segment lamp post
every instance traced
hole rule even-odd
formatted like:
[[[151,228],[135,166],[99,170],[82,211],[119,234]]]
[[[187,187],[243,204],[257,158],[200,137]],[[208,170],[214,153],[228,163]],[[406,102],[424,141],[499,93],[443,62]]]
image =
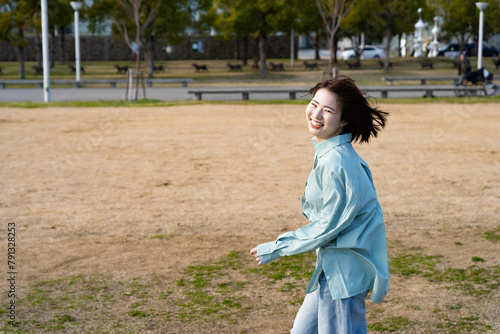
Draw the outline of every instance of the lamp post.
[[[414,47],[415,48],[414,57],[421,57],[422,55],[422,47],[423,43],[422,32],[423,28],[427,25],[422,21],[421,15],[422,11],[422,7],[418,9],[419,17],[419,21],[415,24],[416,32],[416,37]]]
[[[41,8],[42,30],[42,47],[43,69],[43,92],[44,102],[50,102],[50,78],[49,55],[48,48],[49,44],[48,37],[48,9],[47,0],[41,0]]]
[[[486,2],[477,2],[476,5],[479,9],[480,10],[479,23],[479,28],[478,49],[478,69],[482,69],[482,64],[483,44],[483,35],[484,15],[484,10],[490,5]]]
[[[80,50],[79,27],[79,11],[82,6],[82,2],[75,1],[71,1],[70,4],[74,11],[74,25],[75,47],[75,55],[76,69],[75,67],[76,73],[76,77],[77,85],[79,85],[81,80],[81,76],[80,55]]]

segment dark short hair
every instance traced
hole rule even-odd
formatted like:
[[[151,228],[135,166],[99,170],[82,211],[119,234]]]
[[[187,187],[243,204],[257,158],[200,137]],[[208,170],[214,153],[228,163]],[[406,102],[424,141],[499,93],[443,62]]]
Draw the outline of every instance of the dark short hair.
[[[353,79],[347,76],[342,75],[338,75],[331,79],[320,82],[308,91],[313,97],[318,90],[324,88],[337,95],[338,106],[342,113],[340,119],[347,123],[342,134],[352,133],[352,142],[358,141],[361,143],[368,142],[372,136],[377,137],[378,132],[384,128],[389,114],[378,109],[378,107],[372,106],[374,104],[372,97],[361,91],[355,84]]]

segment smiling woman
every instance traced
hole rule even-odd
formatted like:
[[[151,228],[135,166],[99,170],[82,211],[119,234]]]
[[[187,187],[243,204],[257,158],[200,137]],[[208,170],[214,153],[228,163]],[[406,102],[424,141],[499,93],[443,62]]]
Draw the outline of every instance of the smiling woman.
[[[306,119],[309,131],[314,136],[313,143],[316,151],[313,168],[307,181],[302,201],[302,212],[309,220],[309,224],[298,229],[281,235],[274,241],[258,245],[250,251],[260,266],[280,257],[313,251],[317,252],[316,267],[306,291],[307,295],[295,319],[291,333],[367,333],[365,299],[369,291],[373,289],[371,298],[374,303],[381,303],[388,291],[389,271],[384,221],[369,167],[355,151],[351,143],[356,141],[367,142],[384,127],[388,114],[372,106],[350,77],[337,76],[331,80],[320,82],[309,91],[314,96],[306,108]]]

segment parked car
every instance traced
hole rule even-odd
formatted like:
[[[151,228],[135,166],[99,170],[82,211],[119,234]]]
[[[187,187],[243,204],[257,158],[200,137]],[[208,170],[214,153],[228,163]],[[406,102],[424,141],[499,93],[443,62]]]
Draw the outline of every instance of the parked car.
[[[457,43],[450,43],[438,49],[438,56],[443,56],[453,58],[457,58],[460,54],[460,45]],[[499,54],[499,50],[495,48],[490,48],[483,44],[483,57],[497,57]],[[464,50],[467,56],[475,55],[475,44],[469,43],[464,46]]]
[[[370,59],[383,58],[384,56],[384,50],[372,45],[365,45],[363,51],[361,55],[361,59]],[[357,58],[354,49],[349,49],[340,52],[339,58],[345,60]]]

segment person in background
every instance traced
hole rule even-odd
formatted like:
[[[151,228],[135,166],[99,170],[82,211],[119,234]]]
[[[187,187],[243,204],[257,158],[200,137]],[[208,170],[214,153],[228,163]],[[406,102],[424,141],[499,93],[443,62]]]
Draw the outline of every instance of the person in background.
[[[305,111],[308,130],[314,136],[312,140],[315,150],[313,168],[307,181],[302,201],[302,210],[309,223],[297,230],[280,235],[276,240],[261,244],[250,250],[259,265],[263,265],[277,258],[315,250],[317,254],[316,268],[306,290],[306,297],[296,316],[291,332],[296,334],[329,333],[358,334],[367,333],[365,298],[372,289],[371,300],[375,303],[381,303],[389,289],[389,271],[384,220],[369,167],[353,148],[352,142],[368,143],[385,126],[388,114],[371,105],[369,97],[365,97],[350,77],[337,76],[332,79],[319,83],[309,90],[312,98]]]
[[[464,52],[460,54],[460,63],[458,68],[459,82],[461,84],[463,84],[463,81],[467,79],[467,77],[471,71],[471,66],[469,60],[466,55],[465,50]]]

